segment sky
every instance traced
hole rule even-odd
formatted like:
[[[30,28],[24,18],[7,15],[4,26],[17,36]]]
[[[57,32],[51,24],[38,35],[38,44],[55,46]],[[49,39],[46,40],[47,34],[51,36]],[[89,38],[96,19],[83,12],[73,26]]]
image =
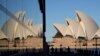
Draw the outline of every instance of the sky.
[[[67,18],[71,18],[75,20],[76,20],[76,11],[78,10],[83,12],[87,14],[93,18],[93,21],[94,19],[99,26],[100,24],[99,20],[100,22],[100,0],[46,0],[46,40],[48,41],[52,41],[53,38],[51,37],[54,37],[57,31],[56,30],[53,26],[54,23],[68,24],[66,22]],[[32,19],[33,21],[33,23],[42,23],[42,18],[41,13],[39,9],[38,0],[0,0],[0,4],[4,5],[6,8],[14,14],[18,11],[19,11],[21,10],[26,12],[26,18]],[[0,26],[1,28],[4,23],[10,16],[7,16],[6,14],[1,11],[0,12]]]
[[[51,37],[54,37],[57,31],[56,30],[53,26],[54,22],[55,23],[68,24],[66,22],[67,18],[71,18],[75,20],[76,20],[76,12],[77,10],[81,11],[85,13],[93,18],[93,21],[94,19],[99,26],[100,24],[100,0],[46,0],[46,24],[47,22],[46,29],[47,29],[46,32],[47,41],[52,41],[53,38]]]

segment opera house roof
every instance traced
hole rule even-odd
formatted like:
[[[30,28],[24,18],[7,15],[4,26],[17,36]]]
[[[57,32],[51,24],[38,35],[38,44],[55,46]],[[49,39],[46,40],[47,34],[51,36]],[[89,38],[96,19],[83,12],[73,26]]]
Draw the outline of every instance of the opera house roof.
[[[1,31],[0,32],[0,39],[7,38],[5,34]]]
[[[0,39],[4,38],[8,38],[9,40],[13,40],[14,38],[19,37],[21,39],[23,38],[21,37],[27,38],[28,35],[37,36],[41,34],[42,32],[42,24],[34,24],[33,25],[32,20],[23,18],[25,17],[25,12],[20,11],[15,14],[15,15],[17,19],[21,22],[22,22],[22,25],[18,22],[15,20],[11,18],[10,18],[6,21],[1,29],[0,34]],[[32,32],[30,32],[29,30],[22,26],[23,24],[32,31]],[[32,33],[33,32],[34,32],[34,34]]]
[[[57,30],[59,32],[64,36],[68,35],[72,35],[74,38],[83,37],[88,40],[91,40],[92,39],[94,35],[96,35],[100,36],[100,31],[99,27],[96,23],[91,17],[84,13],[80,11],[76,11],[77,20],[72,20],[74,19],[67,18],[67,25],[61,24],[54,24],[54,26]]]

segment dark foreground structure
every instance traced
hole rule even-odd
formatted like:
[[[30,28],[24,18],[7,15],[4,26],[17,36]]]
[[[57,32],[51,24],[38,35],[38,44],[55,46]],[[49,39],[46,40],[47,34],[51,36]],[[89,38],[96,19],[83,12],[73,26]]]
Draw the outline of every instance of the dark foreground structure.
[[[7,49],[9,50],[0,50],[0,56],[43,56],[43,52],[42,49],[37,49],[39,50],[33,49],[27,49],[15,50],[11,50]]]
[[[86,50],[78,49],[74,50],[76,49],[64,48],[58,48],[60,49],[56,48],[52,48],[48,50],[50,51],[49,52],[45,52],[48,54],[44,54],[43,49],[23,49],[19,50],[21,49],[17,50],[19,49],[15,50],[8,50],[10,49],[6,50],[0,50],[0,56],[100,56],[100,52],[98,48],[98,50],[94,49]]]

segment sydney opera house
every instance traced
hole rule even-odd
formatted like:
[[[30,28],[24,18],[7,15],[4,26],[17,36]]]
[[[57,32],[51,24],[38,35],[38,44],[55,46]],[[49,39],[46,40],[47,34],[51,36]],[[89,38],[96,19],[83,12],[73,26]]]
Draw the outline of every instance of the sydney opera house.
[[[5,48],[9,47],[10,48],[15,48],[13,47],[20,48],[18,47],[23,48],[43,48],[43,44],[42,33],[42,24],[34,24],[33,25],[32,20],[28,19],[25,18],[25,12],[21,11],[17,12],[15,15],[17,18],[21,23],[20,23],[15,20],[11,18],[10,18],[7,20],[6,21],[1,28],[0,33],[0,48]]]
[[[67,22],[66,20],[67,24],[66,25],[62,24],[53,24],[53,25],[57,31],[56,35],[53,37],[53,40],[50,45],[50,49],[51,47],[56,48],[60,48],[61,47],[66,48],[70,47],[71,48],[96,48],[96,45],[98,49],[100,46],[100,28],[99,27],[93,19],[89,16],[82,12],[78,11],[76,11],[77,20],[72,20],[74,19],[67,18]]]
[[[66,25],[62,24],[55,24],[53,25],[57,31],[56,35],[53,37],[53,41],[51,41],[50,45],[50,49],[51,47],[55,48],[59,48],[62,47],[66,48],[70,47],[71,48],[95,48],[97,46],[99,49],[100,45],[100,29],[99,27],[93,19],[89,16],[82,12],[78,11],[76,12],[77,20],[75,20],[68,18],[66,22],[68,23]],[[28,19],[25,19],[25,12],[21,11],[20,11],[15,14],[15,15],[19,22],[18,22],[15,20],[11,18],[10,18],[7,20],[6,21],[1,28],[0,33],[0,48],[8,48],[6,47],[13,48],[37,48],[35,49],[43,48],[43,35],[42,37],[43,33],[42,24],[34,24],[33,25],[32,20]],[[19,23],[20,22],[22,23]]]

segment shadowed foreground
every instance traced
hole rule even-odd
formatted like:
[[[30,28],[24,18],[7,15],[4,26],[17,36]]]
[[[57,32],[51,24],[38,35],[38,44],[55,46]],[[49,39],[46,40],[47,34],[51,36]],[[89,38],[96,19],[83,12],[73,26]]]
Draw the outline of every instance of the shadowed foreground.
[[[0,50],[0,56],[100,56],[100,52],[98,48],[98,50],[96,49],[92,49],[88,50],[90,49],[84,50],[86,49],[82,50],[84,49],[77,49],[63,48],[58,48],[60,49],[56,48],[52,48],[48,50],[50,51],[45,54],[44,53],[42,49],[21,49],[17,50],[19,49],[13,50],[15,49],[10,49],[6,50],[8,49],[4,50],[2,50],[4,49]]]

